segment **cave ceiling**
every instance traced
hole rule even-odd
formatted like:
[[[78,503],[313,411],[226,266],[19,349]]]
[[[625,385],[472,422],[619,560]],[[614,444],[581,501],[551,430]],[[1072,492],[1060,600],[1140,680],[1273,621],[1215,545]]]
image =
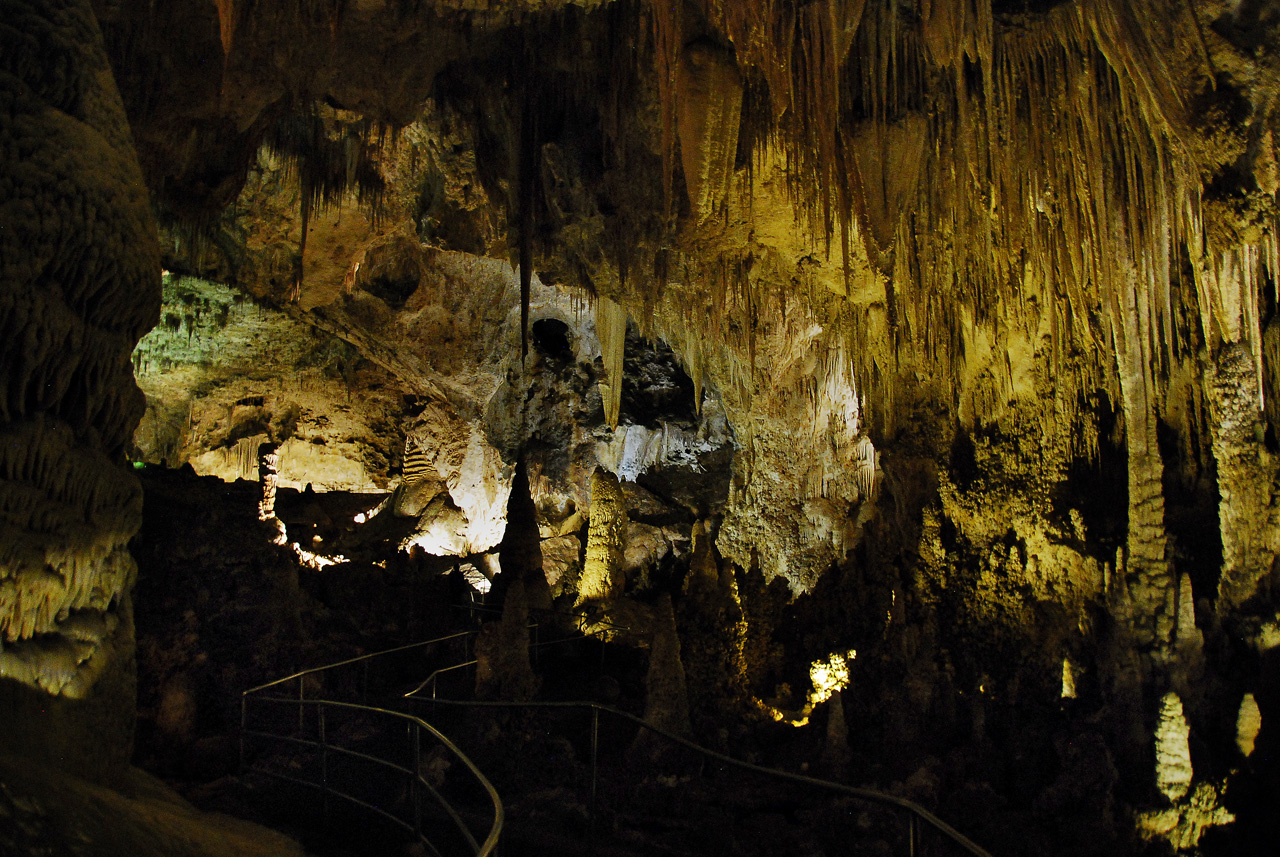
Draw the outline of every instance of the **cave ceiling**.
[[[670,344],[697,388],[715,391],[736,433],[733,492],[718,542],[739,565],[757,562],[804,590],[850,546],[860,505],[880,484],[875,449],[912,459],[949,454],[950,438],[1036,431],[1042,479],[1058,481],[1108,443],[1125,442],[1131,563],[1142,585],[1167,592],[1161,511],[1156,428],[1169,427],[1188,470],[1206,467],[1209,447],[1253,461],[1214,415],[1265,400],[1275,295],[1275,58],[1266,46],[1276,17],[1264,6],[1079,3],[1045,4],[686,3],[682,4],[226,3],[99,4],[98,10],[173,268],[222,280],[341,336],[415,393],[473,419],[494,391],[466,374],[485,361],[465,347],[509,322],[439,300],[436,325],[394,323],[421,282],[459,282],[423,274],[448,252],[510,260],[527,306],[533,281],[618,304],[641,332]],[[461,347],[415,361],[404,344],[450,337]],[[1258,539],[1243,538],[1225,564],[1258,566]],[[919,435],[930,420],[947,440]]]

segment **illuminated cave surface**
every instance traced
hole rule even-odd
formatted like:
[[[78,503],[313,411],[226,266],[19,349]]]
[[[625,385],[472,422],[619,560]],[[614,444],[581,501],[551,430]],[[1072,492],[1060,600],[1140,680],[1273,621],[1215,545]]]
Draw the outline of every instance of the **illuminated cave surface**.
[[[475,641],[432,656],[479,662],[441,686],[458,697],[603,701],[734,757],[915,800],[995,855],[1272,854],[1280,792],[1280,292],[1280,15],[1271,2],[789,0],[0,0],[0,854],[360,854],[405,848],[365,816],[341,812],[324,825],[313,800],[238,767],[240,692],[296,670],[459,631]],[[904,822],[877,808],[734,774],[605,719],[595,829],[599,854],[905,854]],[[503,853],[574,853],[589,827],[587,714],[439,709],[429,713],[496,782],[509,810]],[[328,676],[311,690],[390,705],[425,677],[427,659],[390,658],[358,679]],[[424,755],[420,768],[448,783],[446,763]]]

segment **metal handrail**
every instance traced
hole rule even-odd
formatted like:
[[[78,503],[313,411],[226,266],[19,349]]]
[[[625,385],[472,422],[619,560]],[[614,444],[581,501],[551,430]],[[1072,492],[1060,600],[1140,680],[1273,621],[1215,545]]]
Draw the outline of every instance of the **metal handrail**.
[[[316,707],[320,739],[315,741],[253,730],[244,730],[247,735],[315,747],[322,753],[322,783],[318,786],[310,781],[275,772],[266,771],[280,778],[320,788],[328,795],[332,794],[379,813],[418,836],[423,843],[439,854],[421,830],[421,812],[415,801],[415,822],[412,826],[383,809],[331,787],[328,781],[327,753],[331,751],[362,759],[413,777],[415,784],[427,790],[450,817],[477,857],[486,857],[493,854],[497,846],[505,819],[505,809],[495,788],[474,763],[443,733],[423,719],[406,713],[377,707],[319,699],[299,701],[280,697],[261,697],[259,701],[288,705],[298,704]],[[416,762],[420,755],[420,730],[425,730],[466,767],[485,790],[493,807],[494,819],[483,844],[479,844],[459,813],[416,769]],[[329,743],[324,727],[324,712],[329,708],[346,710],[404,721],[411,730],[414,768],[403,767],[385,759]]]
[[[474,629],[440,637],[366,654],[336,662],[299,671],[290,675],[246,690],[242,695],[256,694],[267,689],[290,681],[356,663],[369,661],[376,658],[438,643],[475,635],[479,630]]]
[[[240,756],[242,770],[245,766],[245,742],[247,738],[259,738],[297,746],[317,748],[320,758],[320,782],[262,768],[256,769],[268,775],[323,790],[327,810],[329,796],[334,795],[378,814],[407,830],[438,857],[443,856],[422,830],[422,793],[426,791],[452,820],[475,857],[488,857],[495,853],[505,820],[505,811],[498,792],[474,763],[445,735],[425,720],[410,714],[377,707],[328,699],[305,699],[305,678],[310,675],[361,662],[366,664],[366,686],[368,662],[375,658],[472,635],[477,631],[468,631],[380,651],[301,671],[244,691],[241,696]],[[493,808],[493,819],[483,843],[479,843],[459,813],[431,783],[424,779],[418,766],[421,755],[421,738],[423,729],[463,764],[488,795]],[[329,778],[329,752],[364,761],[410,776],[413,825],[380,807],[334,787]],[[333,744],[326,734],[326,712],[331,709],[350,711],[381,718],[392,718],[407,722],[411,746],[411,767],[404,767],[390,760]],[[249,703],[298,706],[298,727],[296,735],[249,729]],[[307,708],[314,708],[318,736],[315,740],[305,736],[305,721]],[[296,680],[298,684],[298,697],[273,695],[266,692]]]
[[[598,717],[601,712],[622,718],[709,758],[734,767],[770,777],[839,793],[865,800],[895,807],[908,812],[910,853],[914,857],[918,838],[918,822],[924,822],[976,857],[993,857],[990,853],[920,805],[908,799],[875,790],[853,786],[745,762],[703,746],[622,710],[590,701],[496,701],[440,699],[433,695],[430,699],[414,696],[434,679],[435,673],[404,697],[419,703],[450,705],[460,707],[518,708],[570,708],[591,710],[593,719],[591,757],[592,769],[592,797],[593,809],[596,787]]]
[[[505,820],[505,810],[495,788],[471,760],[429,722],[402,712],[362,705],[302,697],[305,676],[360,662],[367,662],[375,658],[477,634],[476,629],[429,640],[388,649],[305,670],[242,692],[241,756],[243,765],[243,739],[247,735],[321,748],[322,756],[330,749],[359,756],[409,775],[432,795],[453,820],[478,857],[494,854]],[[461,760],[487,792],[494,807],[494,821],[483,845],[479,846],[457,812],[417,770],[409,770],[383,760],[326,744],[323,713],[327,706],[398,718],[428,730],[448,751]],[[908,838],[910,854],[915,857],[920,821],[928,825],[975,857],[993,857],[990,853],[915,802],[899,796],[745,762],[703,746],[624,711],[592,701],[496,701],[440,699],[435,693],[439,675],[477,664],[474,658],[437,669],[404,697],[414,702],[467,707],[513,708],[571,708],[591,710],[593,722],[591,754],[592,774],[591,797],[593,830],[596,789],[599,716],[601,712],[618,717],[713,760],[762,775],[890,806],[908,813]],[[306,705],[316,706],[320,725],[320,742],[246,729],[247,703],[251,699],[299,706],[300,731]],[[380,814],[417,835],[424,844],[439,854],[423,834],[419,822],[415,828],[380,808],[329,788],[327,781],[321,788]],[[299,698],[261,696],[262,692],[293,680],[299,680]],[[311,782],[269,771],[274,776],[313,786]],[[532,644],[534,649],[564,642],[566,638]],[[433,687],[430,700],[416,695],[429,684]],[[416,763],[420,731],[414,731],[414,758]],[[420,822],[421,808],[417,804],[415,791],[415,820]]]
[[[447,666],[438,668],[431,673],[413,690],[404,694],[404,698],[411,698],[429,684],[432,686],[432,696],[435,697],[438,678],[443,674],[468,667],[477,665],[479,660],[472,659]],[[536,642],[529,645],[529,649],[534,650],[555,645],[566,642],[587,639],[581,636],[570,636],[555,639]]]

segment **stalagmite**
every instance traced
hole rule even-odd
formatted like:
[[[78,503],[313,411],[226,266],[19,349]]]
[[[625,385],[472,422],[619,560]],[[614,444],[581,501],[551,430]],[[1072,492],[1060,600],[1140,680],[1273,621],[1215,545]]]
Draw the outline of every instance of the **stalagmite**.
[[[259,504],[259,520],[266,521],[275,518],[275,504],[278,480],[278,464],[279,460],[278,445],[264,442],[258,450],[258,479],[261,485],[261,498]]]
[[[1261,713],[1255,697],[1253,693],[1245,693],[1242,699],[1238,711],[1236,722],[1236,745],[1242,755],[1246,758],[1252,755],[1255,749],[1257,736],[1261,730]]]
[[[1073,665],[1068,657],[1063,657],[1062,668],[1061,691],[1060,695],[1062,699],[1075,699],[1077,696],[1075,670]]]
[[[847,777],[851,753],[847,723],[842,691],[836,690],[826,702],[827,720],[826,736],[821,759],[823,765],[827,770],[827,775],[836,779]]]
[[[689,707],[679,639],[670,595],[664,593],[659,598],[654,609],[654,629],[650,645],[649,666],[646,678],[646,701],[644,719],[656,727],[681,735],[690,733]],[[641,730],[632,748],[632,752],[654,755],[671,744],[645,730]]]
[[[1264,426],[1253,354],[1244,344],[1224,345],[1210,371],[1205,393],[1209,404],[1211,446],[1217,466],[1219,496],[1219,528],[1223,549],[1223,563],[1218,595],[1228,604],[1241,605],[1252,596],[1280,553],[1280,477],[1262,443]]]
[[[506,589],[501,620],[484,624],[475,641],[476,667],[476,697],[483,699],[523,700],[531,698],[537,692],[538,680],[531,666],[529,652],[529,609],[524,578],[516,577]]]
[[[541,549],[536,509],[531,495],[526,461],[522,458],[517,464],[507,508],[506,527],[499,549],[499,559],[504,573],[508,578],[517,577],[522,581],[523,596],[530,610],[546,610],[552,607],[551,595],[544,571],[544,560]]]
[[[1170,691],[1162,698],[1155,738],[1156,766],[1156,784],[1160,791],[1172,802],[1176,802],[1186,795],[1193,777],[1189,746],[1189,727],[1183,715],[1183,705],[1178,695]]]
[[[579,586],[577,605],[589,603],[607,603],[621,595],[625,582],[623,570],[623,537],[626,531],[627,516],[624,498],[618,486],[617,477],[598,468],[591,478],[591,504],[585,564]]]
[[[1128,494],[1128,526],[1125,561],[1127,591],[1132,601],[1132,621],[1146,643],[1166,653],[1175,634],[1176,583],[1166,559],[1165,505],[1162,481],[1163,470],[1156,437],[1156,403],[1152,400],[1153,392],[1149,295],[1141,284],[1125,282],[1120,299],[1124,302],[1113,321],[1117,366],[1125,416]]]
[[[1178,599],[1177,606],[1176,639],[1180,647],[1189,647],[1194,651],[1198,651],[1203,645],[1203,636],[1196,625],[1195,616],[1195,603],[1191,579],[1190,575],[1184,572],[1179,577]]]

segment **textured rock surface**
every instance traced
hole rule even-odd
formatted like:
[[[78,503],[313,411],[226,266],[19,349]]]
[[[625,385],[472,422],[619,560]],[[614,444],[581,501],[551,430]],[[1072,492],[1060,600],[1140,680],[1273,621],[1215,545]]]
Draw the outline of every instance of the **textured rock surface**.
[[[1193,779],[1192,763],[1190,754],[1188,726],[1184,716],[1182,702],[1175,693],[1169,693],[1162,698],[1156,733],[1156,785],[1171,802],[1176,802],[1186,795]]]
[[[141,490],[124,465],[122,453],[141,414],[142,400],[132,377],[128,353],[157,316],[159,260],[152,217],[121,102],[113,82],[98,27],[88,2],[6,3],[0,28],[0,305],[0,533],[0,694],[14,717],[2,740],[7,748],[72,764],[78,753],[85,773],[94,777],[128,757],[132,731],[132,618],[126,603],[136,568],[125,547],[140,523]]]
[[[261,855],[304,855],[302,845],[277,832],[229,816],[201,813],[162,783],[135,769],[120,778],[115,791],[56,770],[0,758],[0,819],[4,819],[0,848],[7,854],[123,855],[132,854],[141,857],[223,857]]]
[[[627,532],[626,521],[626,510],[616,477],[602,469],[593,474],[591,480],[591,521],[588,533],[585,562],[578,590],[579,603],[593,602],[606,605],[621,595],[625,585],[624,562],[624,539]]]
[[[317,490],[370,491],[387,489],[404,407],[404,390],[384,371],[363,358],[342,340],[246,299],[243,294],[207,281],[167,276],[160,324],[141,341],[132,355],[139,385],[147,398],[147,409],[135,434],[132,453],[137,460],[177,467],[189,461],[200,475],[216,475],[228,481],[257,478],[258,449],[264,442],[278,445],[279,486],[302,490],[309,483]]]

